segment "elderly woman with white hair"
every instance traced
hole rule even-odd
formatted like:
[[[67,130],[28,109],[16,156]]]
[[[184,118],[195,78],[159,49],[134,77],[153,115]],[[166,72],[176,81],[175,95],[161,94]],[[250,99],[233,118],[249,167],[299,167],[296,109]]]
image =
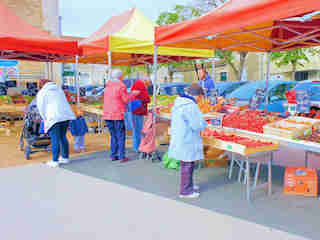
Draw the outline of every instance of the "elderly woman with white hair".
[[[126,111],[126,106],[135,96],[139,94],[139,91],[134,91],[128,94],[126,86],[123,82],[123,78],[121,70],[116,69],[111,71],[111,80],[106,83],[104,95],[104,111],[102,119],[106,121],[106,124],[110,134],[111,140],[111,157],[110,155],[112,161],[120,160],[122,162],[126,162],[129,160],[125,155],[125,148],[126,132],[124,119],[124,115]]]

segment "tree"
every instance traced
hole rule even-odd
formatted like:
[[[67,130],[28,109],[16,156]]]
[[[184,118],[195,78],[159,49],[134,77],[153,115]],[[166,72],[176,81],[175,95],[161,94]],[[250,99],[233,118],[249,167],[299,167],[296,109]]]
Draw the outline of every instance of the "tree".
[[[235,58],[233,52],[227,51],[216,50],[216,56],[218,56],[223,62],[224,63],[229,65],[233,71],[236,77],[240,82],[241,78],[241,77],[245,68],[245,64],[248,54],[248,52],[239,52],[239,68],[235,62]],[[229,0],[192,0],[191,4],[194,9],[201,14],[205,14],[227,2]]]
[[[301,49],[292,50],[288,51],[276,52],[271,53],[271,61],[273,62],[279,67],[291,65],[292,69],[292,79],[295,80],[295,74],[297,70],[298,65],[299,66],[303,67],[309,60],[308,53],[314,54],[314,53],[312,49],[305,49],[301,48]]]
[[[174,9],[172,11],[162,12],[159,16],[156,22],[158,26],[159,25],[164,25],[178,23],[186,20],[189,19],[200,16],[200,11],[192,7],[181,5],[176,5]],[[195,61],[186,61],[182,62],[173,62],[165,64],[160,64],[160,66],[164,66],[167,67],[169,76],[169,81],[172,82],[173,80],[173,76],[176,71],[177,68],[181,66],[188,66],[193,65],[196,70],[196,65]]]

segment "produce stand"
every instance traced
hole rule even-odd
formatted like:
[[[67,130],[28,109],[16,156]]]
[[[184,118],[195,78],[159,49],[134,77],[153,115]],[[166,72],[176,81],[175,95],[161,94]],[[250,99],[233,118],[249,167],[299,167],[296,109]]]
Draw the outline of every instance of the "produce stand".
[[[264,138],[260,138],[246,134],[240,133],[230,130],[226,131],[218,128],[209,127],[202,133],[204,144],[213,146],[215,148],[227,151],[231,153],[231,161],[229,171],[229,178],[231,179],[233,171],[233,168],[235,164],[239,166],[238,180],[240,183],[243,175],[244,177],[244,183],[246,183],[247,191],[247,200],[251,201],[252,192],[258,189],[264,188],[268,188],[268,194],[271,195],[272,191],[272,169],[273,153],[277,150],[279,146],[278,142]],[[260,171],[261,163],[255,159],[262,156],[268,157],[268,179],[267,183],[259,184],[258,186],[258,180]],[[251,163],[256,163],[257,165],[255,172],[255,179],[253,184],[251,184],[250,177],[250,167]]]

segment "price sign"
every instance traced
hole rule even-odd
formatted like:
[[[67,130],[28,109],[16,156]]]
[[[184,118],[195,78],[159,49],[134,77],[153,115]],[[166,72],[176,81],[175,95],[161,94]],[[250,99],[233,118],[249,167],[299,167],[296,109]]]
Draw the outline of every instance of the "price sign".
[[[249,105],[249,109],[254,110],[258,109],[263,100],[265,96],[265,90],[261,88],[258,88],[253,96],[250,100]]]
[[[218,99],[219,95],[218,89],[212,89],[209,94],[210,104],[212,105],[216,105],[218,103]]]
[[[298,113],[309,113],[310,111],[310,99],[309,94],[305,91],[296,91],[297,110]]]
[[[220,128],[222,127],[223,120],[223,116],[225,115],[222,114],[219,114],[210,116],[210,122],[212,126]]]

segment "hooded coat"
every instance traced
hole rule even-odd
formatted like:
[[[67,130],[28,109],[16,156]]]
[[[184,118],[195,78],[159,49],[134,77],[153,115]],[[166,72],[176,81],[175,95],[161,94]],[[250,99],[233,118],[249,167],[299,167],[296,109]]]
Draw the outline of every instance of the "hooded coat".
[[[175,101],[174,105],[171,111],[172,118],[171,119],[171,136],[169,148],[169,157],[184,161],[189,162],[200,160],[204,158],[203,149],[203,144],[200,132],[206,128],[207,124],[197,104],[192,100],[188,98],[182,97],[178,97]]]
[[[141,106],[134,110],[133,113],[133,114],[137,115],[141,115],[146,116],[148,112],[148,103],[150,102],[150,98],[148,94],[148,90],[143,81],[139,80],[135,82],[132,87],[131,90],[132,91],[136,90],[140,92],[134,99],[135,100],[141,101]]]
[[[41,116],[44,121],[44,130],[46,134],[53,125],[57,123],[77,119],[71,108],[62,89],[52,82],[50,82],[45,84],[43,88],[38,92],[36,100],[37,102],[37,107]]]

